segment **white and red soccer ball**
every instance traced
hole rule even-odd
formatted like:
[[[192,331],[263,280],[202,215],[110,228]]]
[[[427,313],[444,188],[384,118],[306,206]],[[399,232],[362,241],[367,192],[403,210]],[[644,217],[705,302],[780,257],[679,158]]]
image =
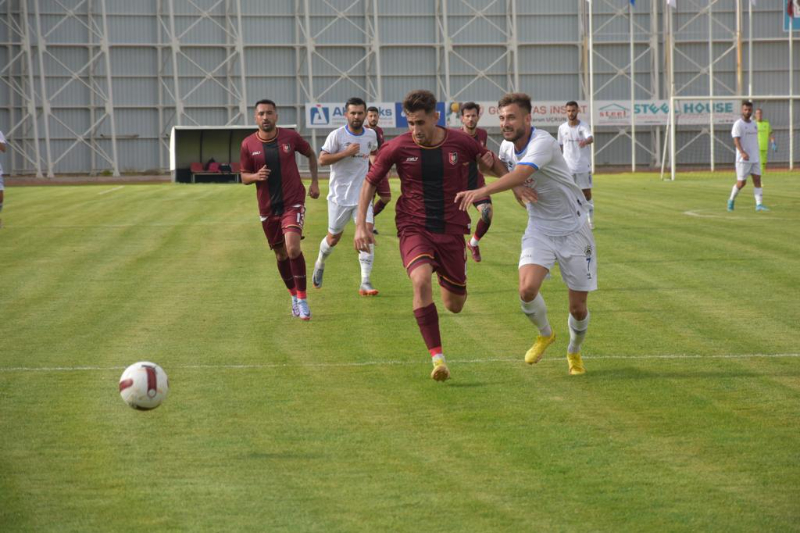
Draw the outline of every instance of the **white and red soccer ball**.
[[[123,373],[119,382],[119,391],[122,398],[130,407],[140,410],[151,410],[159,406],[167,396],[169,388],[168,377],[160,366],[152,362],[142,361],[129,366]]]

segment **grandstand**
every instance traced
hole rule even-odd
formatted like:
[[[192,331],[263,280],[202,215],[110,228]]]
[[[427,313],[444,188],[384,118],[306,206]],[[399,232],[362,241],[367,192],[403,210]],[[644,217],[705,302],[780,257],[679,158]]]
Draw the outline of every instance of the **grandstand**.
[[[5,173],[45,176],[168,172],[170,133],[174,126],[249,126],[254,100],[268,96],[279,102],[282,123],[294,125],[317,149],[325,135],[325,124],[310,124],[308,108],[316,104],[341,105],[350,95],[393,105],[411,88],[431,89],[441,102],[494,101],[505,91],[526,90],[542,108],[555,108],[571,98],[593,109],[595,164],[604,167],[643,169],[659,167],[663,155],[669,97],[797,94],[799,69],[792,32],[783,31],[787,0],[755,3],[744,0],[681,0],[673,10],[662,1],[572,0],[474,2],[450,0],[396,2],[387,0],[311,1],[108,0],[56,2],[7,0],[0,5],[0,123],[11,142]],[[774,116],[782,142],[773,162],[784,167],[797,161],[800,148],[789,154],[790,124],[800,125],[795,105],[792,119]],[[695,134],[677,135],[677,151],[689,156],[682,148]],[[547,112],[537,125],[555,130],[552,113]],[[695,152],[687,163],[702,164],[707,152]]]

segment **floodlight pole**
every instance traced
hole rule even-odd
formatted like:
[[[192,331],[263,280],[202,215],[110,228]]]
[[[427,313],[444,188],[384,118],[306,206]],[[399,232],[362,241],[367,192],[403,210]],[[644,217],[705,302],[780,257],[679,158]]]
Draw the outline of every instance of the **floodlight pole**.
[[[636,172],[636,142],[635,111],[635,71],[634,64],[635,60],[634,45],[634,36],[633,7],[630,3],[628,7],[629,13],[629,36],[630,42],[629,46],[630,64],[630,99],[631,121],[631,171]]]
[[[793,44],[794,22],[791,17],[789,20],[789,34],[788,38],[789,46],[789,94],[794,96],[794,86],[793,82],[794,74],[793,51]],[[793,99],[789,99],[789,168],[791,171],[794,167],[794,132]]]
[[[709,65],[709,96],[714,96],[714,66],[713,43],[713,27],[712,6],[716,0],[709,0],[708,11],[708,33],[709,39],[708,43]],[[710,118],[709,126],[710,130],[710,168],[713,173],[715,169],[715,138],[714,115],[714,100],[709,100]]]
[[[667,59],[669,60],[669,152],[670,180],[675,181],[675,102],[673,99],[675,96],[675,68],[674,59],[675,35],[673,32],[672,7],[667,6],[667,26],[669,30],[666,35],[669,40]]]
[[[595,121],[594,112],[594,85],[593,80],[594,76],[593,61],[594,50],[593,49],[593,4],[590,0],[588,8],[589,10],[589,32],[588,30],[589,38],[588,52],[589,60],[589,105],[590,127],[590,132],[593,138],[593,133]],[[595,157],[594,142],[590,144],[591,154],[591,164],[592,174],[595,174]]]

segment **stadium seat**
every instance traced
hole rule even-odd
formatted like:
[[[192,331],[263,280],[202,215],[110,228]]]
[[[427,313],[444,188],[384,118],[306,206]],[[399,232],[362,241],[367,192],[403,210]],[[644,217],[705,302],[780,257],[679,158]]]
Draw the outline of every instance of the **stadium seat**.
[[[203,172],[203,167],[202,163],[196,162],[190,164],[190,172],[194,173]]]

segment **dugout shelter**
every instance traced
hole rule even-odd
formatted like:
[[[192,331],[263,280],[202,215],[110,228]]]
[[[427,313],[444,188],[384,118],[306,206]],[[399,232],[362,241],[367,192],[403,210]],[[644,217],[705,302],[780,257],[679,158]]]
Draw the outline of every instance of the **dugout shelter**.
[[[176,126],[172,128],[170,136],[170,169],[173,182],[180,183],[229,182],[241,182],[239,161],[240,149],[242,140],[257,130],[257,126],[228,125],[230,126]],[[282,128],[296,129],[296,125],[278,125]]]

